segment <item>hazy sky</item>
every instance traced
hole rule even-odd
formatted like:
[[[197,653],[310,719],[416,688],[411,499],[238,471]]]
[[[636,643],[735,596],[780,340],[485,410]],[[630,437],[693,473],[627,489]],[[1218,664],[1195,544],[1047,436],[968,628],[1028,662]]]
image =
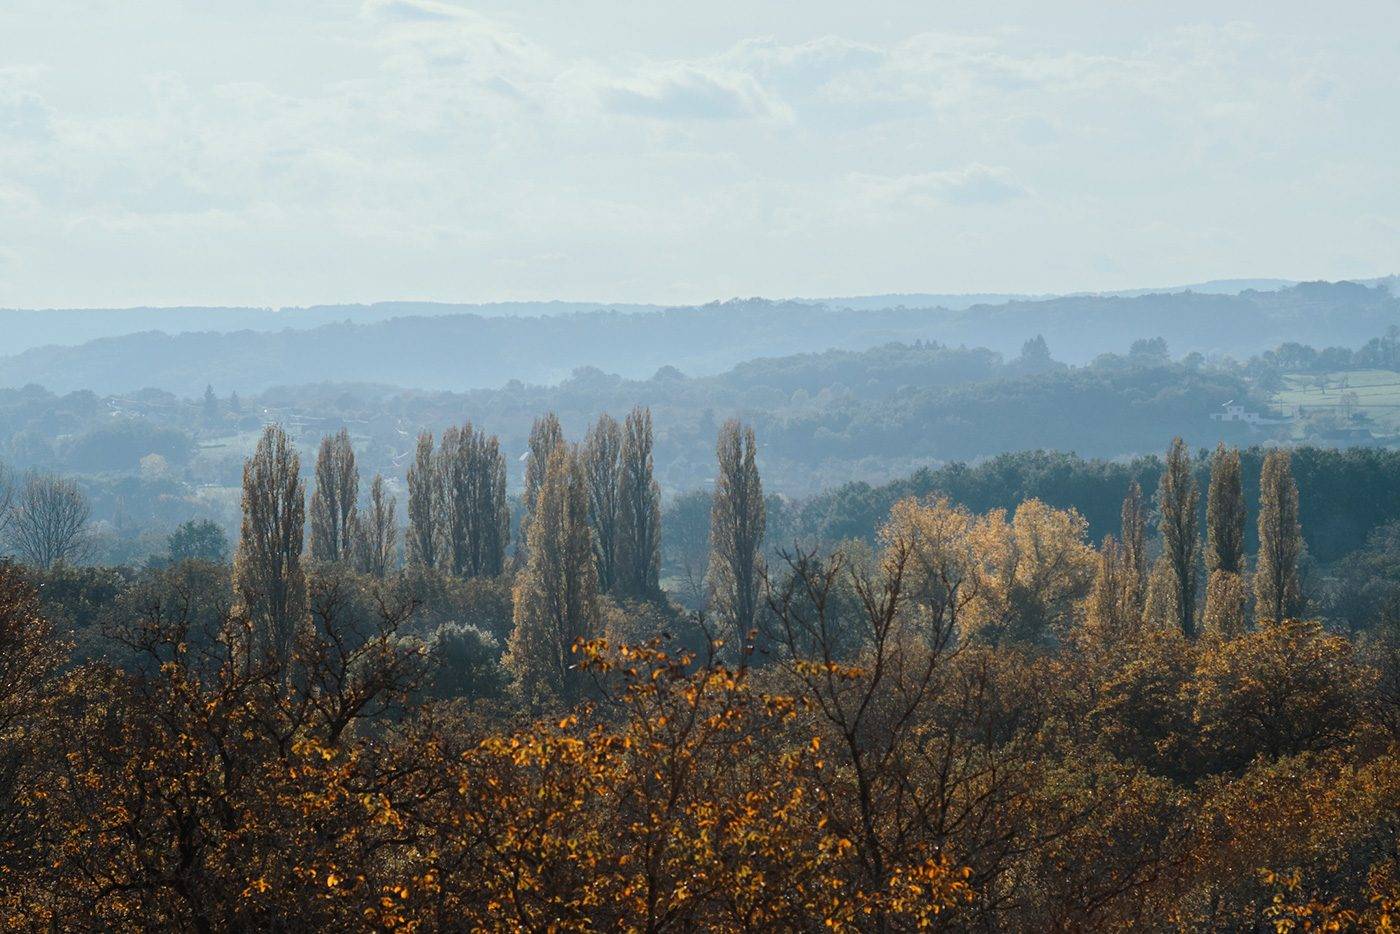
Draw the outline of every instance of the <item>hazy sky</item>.
[[[408,298],[470,301],[558,297],[594,300],[706,301],[711,298],[914,291],[1046,291],[1162,285],[1218,277],[1342,278],[1400,272],[1400,15],[1395,2],[955,3],[569,0],[454,3],[420,0],[7,0],[0,4],[0,306],[310,303]]]

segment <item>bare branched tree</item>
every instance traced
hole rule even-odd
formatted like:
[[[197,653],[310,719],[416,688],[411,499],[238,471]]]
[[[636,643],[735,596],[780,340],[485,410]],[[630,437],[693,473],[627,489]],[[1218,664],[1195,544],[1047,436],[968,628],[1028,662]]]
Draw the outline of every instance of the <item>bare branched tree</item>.
[[[90,515],[90,507],[86,498],[73,481],[49,475],[30,473],[9,510],[8,539],[13,550],[22,560],[35,567],[46,569],[61,563],[73,563],[86,555],[88,543],[84,534]]]
[[[377,578],[383,578],[396,568],[397,561],[397,541],[398,531],[395,519],[396,501],[392,494],[388,493],[383,477],[376,474],[371,484],[369,503],[359,524],[357,551],[357,562],[360,570]]]
[[[640,598],[649,598],[659,594],[660,540],[660,489],[653,475],[653,432],[650,410],[639,406],[627,416],[623,430],[619,484],[618,525],[618,589],[625,595]]]
[[[600,591],[611,594],[618,586],[619,530],[620,508],[619,497],[621,476],[622,434],[618,422],[607,414],[602,414],[588,432],[582,453],[587,479],[589,518],[593,531],[594,556],[597,567]]]
[[[260,649],[279,665],[284,665],[290,656],[296,626],[305,608],[305,578],[301,563],[304,529],[305,496],[297,452],[286,432],[276,425],[267,427],[253,456],[245,462],[243,481],[243,521],[234,569],[236,587],[256,628]]]
[[[352,557],[357,531],[358,474],[354,452],[347,430],[343,429],[337,434],[323,438],[318,454],[315,471],[316,485],[310,503],[310,552],[313,560],[331,562],[347,561]]]
[[[13,471],[8,465],[0,463],[0,541],[8,541],[10,525],[13,518],[13,510],[16,493],[16,483]]]
[[[711,603],[729,631],[742,668],[746,667],[753,650],[753,636],[762,598],[764,567],[762,551],[766,518],[761,482],[756,465],[756,442],[751,428],[743,428],[738,421],[730,420],[721,428],[717,446],[718,474],[716,478],[711,518],[711,555],[708,580]]]
[[[435,523],[441,511],[440,503],[442,496],[438,472],[433,457],[433,435],[427,431],[420,433],[417,442],[414,462],[409,468],[407,477],[408,497],[408,529],[405,542],[406,558],[409,565],[428,568],[434,567],[438,564],[439,541],[440,534]]]

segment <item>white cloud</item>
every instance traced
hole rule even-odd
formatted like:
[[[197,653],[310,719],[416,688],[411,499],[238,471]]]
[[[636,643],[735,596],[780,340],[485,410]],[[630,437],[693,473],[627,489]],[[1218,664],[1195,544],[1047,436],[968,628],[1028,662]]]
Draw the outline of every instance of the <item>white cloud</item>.
[[[361,9],[364,16],[373,19],[391,22],[444,22],[459,21],[467,17],[467,10],[454,5],[430,0],[365,0]]]
[[[599,89],[600,99],[605,110],[622,115],[670,120],[721,120],[757,117],[788,117],[790,112],[751,76],[741,73],[707,70],[691,65],[666,65],[647,69],[625,80],[602,85]]]
[[[1029,193],[1007,168],[972,164],[958,169],[917,173],[891,177],[854,173],[850,178],[862,196],[872,201],[889,206],[911,206],[924,207],[940,205],[966,206],[998,204],[1024,197]]]
[[[642,299],[702,299],[720,294],[1108,287],[1222,275],[1283,274],[1311,255],[1393,256],[1394,238],[1356,219],[1400,217],[1388,154],[1399,144],[1393,122],[1377,118],[1391,102],[1397,48],[1329,35],[1296,35],[1224,24],[1099,35],[1093,23],[1012,32],[993,22],[961,34],[871,27],[857,40],[814,24],[809,36],[745,39],[716,12],[705,35],[649,45],[643,27],[580,14],[566,31],[554,7],[497,1],[375,0],[327,3],[259,5],[242,20],[191,7],[186,17],[162,17],[144,6],[99,5],[92,28],[75,33],[58,14],[22,42],[1,30],[0,69],[0,243],[15,254],[0,290],[0,305],[153,302],[168,296],[214,302],[362,300],[403,295],[472,299],[570,294]],[[122,31],[143,50],[113,58],[94,38]],[[1117,272],[1094,264],[1105,254],[1121,263]]]

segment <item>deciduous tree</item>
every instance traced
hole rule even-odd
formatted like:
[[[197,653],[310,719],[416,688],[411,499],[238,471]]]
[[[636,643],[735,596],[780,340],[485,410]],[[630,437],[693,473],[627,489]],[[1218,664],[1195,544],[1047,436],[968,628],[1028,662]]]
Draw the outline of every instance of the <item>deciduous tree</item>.
[[[581,453],[588,481],[589,518],[593,533],[593,544],[600,591],[613,594],[619,587],[620,524],[622,476],[622,430],[616,420],[604,412],[590,428]]]
[[[515,586],[514,628],[510,638],[505,663],[514,674],[524,700],[535,706],[553,697],[568,702],[580,697],[584,685],[574,653],[576,642],[596,637],[600,632],[597,573],[588,514],[588,479],[577,451],[561,443],[550,454],[549,466],[538,490],[528,528],[528,560]]]
[[[521,529],[522,546],[528,550],[528,523],[535,510],[535,501],[545,478],[553,451],[564,444],[562,427],[555,413],[549,412],[534,421],[528,440],[523,498],[525,512]]]
[[[1267,454],[1262,467],[1260,485],[1259,552],[1255,577],[1255,593],[1257,612],[1260,618],[1281,621],[1295,616],[1301,609],[1301,590],[1299,576],[1299,564],[1304,548],[1299,518],[1298,493],[1291,469],[1291,456],[1286,449],[1274,449]]]
[[[305,611],[305,578],[301,560],[304,535],[305,496],[298,455],[288,435],[278,425],[267,426],[252,457],[245,462],[243,475],[242,528],[234,565],[236,587],[254,628],[255,651],[283,667],[289,660],[296,631]]]
[[[406,538],[406,558],[410,567],[435,568],[438,564],[440,531],[437,526],[441,510],[440,476],[434,460],[432,433],[424,431],[417,438],[414,461],[409,468],[407,476],[408,498],[408,528]]]
[[[712,608],[723,623],[742,668],[746,667],[753,650],[753,634],[762,598],[764,567],[762,552],[766,518],[761,482],[756,464],[756,444],[753,431],[733,419],[721,426],[717,446],[718,468],[712,504],[708,590]]]
[[[624,423],[619,484],[618,535],[618,581],[621,594],[639,599],[653,598],[660,593],[659,579],[661,536],[660,489],[653,475],[653,430],[650,410],[639,406],[629,413]]]
[[[85,532],[90,515],[90,507],[86,497],[73,481],[63,478],[31,472],[27,477],[15,500],[9,520],[9,542],[15,553],[28,564],[41,569],[47,569],[57,564],[77,561],[88,552]]]
[[[398,559],[397,551],[398,529],[395,518],[396,500],[388,491],[383,476],[376,474],[371,484],[369,502],[359,526],[359,535],[357,543],[357,565],[362,572],[377,578],[384,578],[396,568]]]
[[[346,429],[341,429],[337,434],[323,438],[319,448],[315,469],[315,486],[310,502],[310,555],[313,560],[327,562],[351,561],[358,533],[357,526],[358,475],[353,447]]]
[[[1178,624],[1183,634],[1189,638],[1195,636],[1200,543],[1198,524],[1199,492],[1192,468],[1191,455],[1180,437],[1174,439],[1167,455],[1157,494],[1158,524],[1163,544],[1163,557],[1173,595]]]

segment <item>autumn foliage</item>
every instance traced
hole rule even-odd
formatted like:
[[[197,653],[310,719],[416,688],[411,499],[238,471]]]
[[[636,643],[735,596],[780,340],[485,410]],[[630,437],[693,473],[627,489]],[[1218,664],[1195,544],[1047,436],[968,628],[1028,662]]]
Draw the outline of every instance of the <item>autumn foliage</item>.
[[[780,550],[765,567],[744,650],[726,646],[734,621],[682,613],[659,596],[644,607],[587,590],[588,627],[544,627],[554,580],[592,574],[586,475],[571,449],[552,444],[528,532],[528,561],[512,575],[452,583],[420,565],[408,576],[362,575],[344,562],[314,564],[288,593],[282,640],[266,639],[267,605],[226,567],[191,561],[144,573],[105,606],[82,654],[44,617],[34,572],[0,565],[0,906],[7,928],[59,930],[1280,930],[1393,930],[1400,897],[1400,651],[1393,633],[1343,634],[1309,618],[1272,619],[1235,587],[1230,625],[1182,626],[1182,603],[1155,615],[1149,607],[1141,499],[1125,508],[1124,536],[1092,548],[1080,516],[1030,499],[1013,512],[978,515],[945,500],[899,502],[875,546]],[[485,665],[443,659],[449,628],[463,653],[495,644],[515,681],[471,692],[442,678],[481,679]],[[1219,573],[1246,573],[1218,534],[1208,549]],[[1169,569],[1167,597],[1188,574]],[[465,622],[473,599],[483,622]]]

